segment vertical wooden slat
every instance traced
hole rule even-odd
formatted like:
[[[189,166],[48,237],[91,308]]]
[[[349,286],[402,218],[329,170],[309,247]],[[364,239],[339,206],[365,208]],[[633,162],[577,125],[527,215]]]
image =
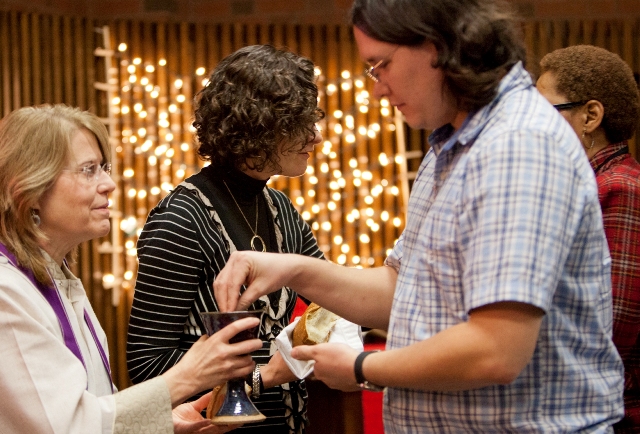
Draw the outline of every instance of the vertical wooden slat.
[[[29,36],[30,24],[30,16],[26,14],[22,14],[19,19],[20,23],[20,50],[21,72],[20,76],[21,80],[21,104],[28,105],[33,104],[31,92],[31,87],[32,81],[30,65],[30,54],[32,50],[30,43],[31,41]]]
[[[326,56],[324,69],[325,83],[324,107],[328,118],[325,122],[326,128],[325,140],[329,140],[331,152],[337,152],[338,156],[334,161],[329,156],[325,157],[323,163],[329,165],[329,170],[335,167],[344,173],[349,170],[348,157],[339,152],[341,145],[341,138],[335,134],[335,128],[342,123],[343,118],[337,119],[334,114],[340,105],[339,75],[340,71],[338,49],[338,27],[333,25],[327,25],[325,31],[324,38],[326,42],[326,51],[333,54]],[[340,246],[334,242],[336,235],[346,239],[351,239],[343,226],[339,226],[332,234],[319,229],[315,232],[321,247],[329,259],[335,261],[340,253]],[[319,181],[316,185],[316,200],[319,205],[327,203],[330,198],[328,187],[330,179],[330,175],[319,170],[315,173]],[[348,196],[353,190],[353,185],[348,183],[342,193],[342,203],[345,215],[353,209],[353,197]],[[319,223],[330,219],[329,211],[321,206],[316,218]],[[328,86],[334,86],[335,90],[331,93]],[[332,167],[333,161],[337,164]]]
[[[1,93],[2,97],[1,111],[0,115],[3,117],[12,111],[12,98],[11,94],[12,88],[11,84],[12,74],[12,63],[10,54],[11,52],[10,47],[11,45],[10,34],[9,30],[11,26],[10,14],[0,10],[0,73],[2,77],[2,89]]]
[[[117,347],[116,362],[117,369],[115,373],[112,372],[115,382],[123,388],[131,385],[126,364],[126,346],[128,322],[130,311],[130,305],[121,301],[115,309],[115,319],[117,317],[115,334],[117,337]]]
[[[596,20],[586,20],[583,22],[584,40],[585,44],[593,45],[595,40],[596,26]]]
[[[289,196],[293,203],[297,204],[298,200],[302,200],[302,206],[298,205],[297,208],[300,210],[305,210],[310,211],[310,203],[312,203],[307,196],[309,191],[315,187],[309,183],[309,176],[306,174],[299,178],[299,183],[300,189],[298,194],[292,194]],[[314,61],[313,57],[312,40],[310,34],[311,30],[308,26],[303,29],[300,29],[298,36],[299,40],[299,45],[298,54]],[[317,146],[308,161],[308,169],[312,168],[315,173],[316,167],[315,163],[316,163],[318,152],[317,151]]]
[[[168,103],[170,107],[175,107],[174,111],[169,113],[169,117],[171,126],[176,126],[180,128],[184,128],[183,105],[178,102],[178,96],[182,93],[182,89],[176,88],[176,80],[188,81],[183,76],[184,68],[181,62],[184,55],[183,51],[187,49],[181,39],[185,28],[179,24],[169,23],[166,43],[167,77],[169,81],[168,86]],[[158,158],[157,169],[160,176],[160,182],[172,183],[171,174],[167,167],[163,163],[163,157],[161,154]],[[171,133],[171,129],[164,129],[159,136],[158,143],[167,145],[166,134]]]
[[[41,15],[33,14],[31,18],[30,34],[31,38],[30,44],[32,48],[30,62],[32,66],[32,83],[31,83],[33,91],[32,96],[32,104],[40,104],[44,101],[42,93],[42,70],[41,55],[43,50],[40,45],[42,41],[41,32]]]
[[[82,106],[102,117],[108,117],[108,101],[108,93],[101,92],[101,100],[97,102],[97,93],[94,87],[94,82],[99,75],[96,70],[96,58],[93,53],[96,46],[103,46],[102,42],[97,43],[103,39],[98,30],[100,26],[91,20],[85,18],[83,25],[85,37],[82,46],[83,55],[82,60],[84,66],[84,79],[83,81],[85,97]],[[104,67],[102,67],[102,74],[104,74]],[[102,60],[100,65],[103,65]]]
[[[63,101],[63,64],[65,58],[62,49],[63,42],[60,17],[53,16],[52,19],[52,30],[51,34],[52,38],[52,64],[53,78],[52,83],[53,93],[51,102],[58,102]]]
[[[621,28],[622,38],[621,57],[630,67],[632,71],[639,72],[636,68],[637,64],[634,63],[633,30],[633,22],[629,20],[625,20],[622,24],[622,30]],[[636,128],[636,134],[629,142],[629,148],[631,155],[636,155],[637,132],[638,128]],[[640,126],[640,118],[635,125]]]
[[[62,97],[60,101],[68,101],[73,105],[77,105],[77,101],[74,97],[74,70],[73,66],[74,52],[71,18],[70,16],[63,16],[61,21],[62,23],[62,48],[63,58],[62,79],[60,83],[63,85]]]
[[[537,53],[538,53],[536,41],[538,40],[536,33],[536,27],[534,22],[526,22],[523,26],[523,31],[524,35],[525,45],[528,48],[527,53],[527,62],[530,70],[535,70],[537,75],[537,66],[538,60]]]
[[[617,54],[621,57],[623,56],[621,38],[622,28],[618,22],[611,22],[610,27],[610,42],[608,47],[604,47],[610,51]]]
[[[54,37],[53,32],[53,18],[50,16],[42,16],[42,40],[40,46],[42,50],[42,66],[43,64],[42,77],[43,82],[42,85],[43,93],[42,98],[42,102],[51,102],[54,100],[53,95],[54,82],[53,73],[54,53],[53,44]]]
[[[128,99],[127,105],[129,108],[129,113],[124,118],[126,121],[124,128],[129,131],[129,149],[135,153],[134,174],[129,190],[124,193],[129,203],[127,215],[135,217],[140,217],[140,210],[144,206],[137,193],[147,185],[148,169],[154,170],[147,167],[146,155],[151,153],[145,153],[140,150],[146,138],[139,137],[138,130],[142,126],[136,112],[136,105],[140,100],[142,95],[140,88],[136,86],[141,77],[144,68],[142,64],[137,62],[143,58],[143,49],[141,41],[141,29],[144,24],[139,22],[131,22],[128,37],[128,52],[127,67],[124,76],[124,83],[130,90],[125,93]],[[131,196],[128,191],[133,193]]]
[[[128,194],[129,189],[137,187],[139,171],[144,171],[145,167],[140,168],[136,166],[136,155],[135,151],[136,143],[132,143],[130,138],[135,132],[132,92],[125,92],[123,86],[130,86],[128,67],[133,61],[138,49],[137,41],[132,35],[136,25],[127,21],[121,21],[114,32],[120,40],[113,44],[116,48],[119,41],[126,41],[128,49],[119,58],[121,63],[117,66],[120,79],[120,87],[119,92],[121,100],[121,107],[127,107],[130,111],[125,114],[121,113],[119,118],[122,123],[121,145],[123,150],[122,155],[121,167],[134,169],[135,176],[121,181],[122,189],[120,196],[120,209],[123,213],[122,218],[126,218],[130,216],[136,216],[136,198],[130,198]],[[126,331],[118,333],[118,324],[121,320],[111,305],[106,318],[110,330],[117,334],[118,338],[111,346],[112,354],[115,354],[117,370],[114,374],[114,379],[119,387],[123,387],[129,384],[126,366],[126,352],[122,350],[122,343],[126,341]],[[129,307],[128,295],[125,302]],[[124,304],[120,302],[118,309]],[[128,314],[125,319],[128,323]]]
[[[218,33],[220,30],[220,26],[209,24],[207,24],[205,32],[206,37],[207,53],[207,58],[203,65],[206,69],[205,76],[207,79],[217,64],[220,58],[220,53],[221,47],[220,41],[221,37]]]
[[[193,57],[194,48],[190,36],[190,26],[184,22],[181,26],[181,49],[180,72],[184,82],[182,92],[186,100],[182,104],[182,117],[180,127],[182,131],[173,141],[173,148],[177,155],[182,155],[179,145],[183,142],[192,143],[192,134],[189,127],[192,123],[193,117],[193,107],[192,103],[194,95],[193,83],[191,77],[195,76],[195,65]],[[193,165],[195,161],[193,153],[188,153],[184,162],[189,165]],[[173,182],[176,186],[182,179],[175,178]]]
[[[300,54],[300,50],[299,41],[297,37],[297,33],[296,26],[290,23],[285,26],[285,45],[292,53]],[[303,196],[302,186],[302,182],[300,177],[296,177],[292,178],[288,178],[287,181],[289,188],[289,193],[288,195],[291,200],[295,201],[298,197]]]
[[[21,80],[20,76],[21,72],[20,53],[19,36],[18,32],[19,26],[18,27],[19,20],[17,12],[11,12],[10,32],[11,36],[11,41],[9,47],[8,47],[11,52],[11,61],[14,66],[12,69],[12,84],[13,88],[12,97],[12,110],[19,108],[23,105],[21,101]]]
[[[161,115],[169,115],[169,78],[167,72],[167,24],[162,21],[154,25],[148,24],[144,27],[145,33],[149,39],[149,44],[145,51],[152,54],[146,58],[154,68],[153,72],[147,75],[153,82],[154,88],[157,89],[158,95],[150,106],[156,109],[156,120],[152,125],[148,125],[147,138],[157,145],[160,143],[160,131],[162,127],[158,123]],[[160,180],[158,167],[147,167],[147,158],[151,151],[133,157],[129,163],[135,172],[135,186],[141,185],[150,190],[143,209],[130,205],[131,210],[127,215],[134,216],[142,227],[149,211],[159,200],[162,196],[162,192],[154,193],[150,187],[160,185]],[[135,258],[131,258],[131,269],[135,272]],[[131,241],[135,241],[135,237],[131,237]]]
[[[270,37],[265,42],[269,43],[279,49],[284,48],[284,33],[281,24],[272,24],[270,30]],[[273,182],[272,186],[275,188],[288,193],[288,181],[282,177],[275,177],[275,179],[272,177],[271,181]]]
[[[72,55],[69,59],[73,59],[73,64],[75,68],[75,74],[76,78],[73,82],[73,92],[75,96],[75,105],[86,110],[88,108],[86,104],[86,77],[84,73],[86,70],[86,66],[84,62],[84,43],[87,39],[87,35],[85,32],[84,20],[77,17],[74,17],[69,23],[71,31],[73,35],[73,43],[74,49]]]
[[[551,34],[553,30],[552,27],[552,23],[548,21],[542,23],[538,23],[539,35],[540,41],[539,39],[540,48],[538,52],[538,59],[540,60],[544,55],[550,51],[551,47]]]
[[[318,86],[319,98],[318,106],[326,112],[326,96],[322,94],[325,86],[326,64],[325,53],[326,53],[325,38],[321,38],[322,30],[321,26],[317,25],[313,27],[309,27],[309,33],[304,34],[310,40],[306,43],[300,53],[312,60],[321,73],[317,78],[316,85]],[[310,177],[305,175],[302,180],[302,188],[301,195],[304,200],[304,205],[299,209],[309,213],[309,215],[313,215],[312,205],[318,203],[318,186],[310,182],[312,176],[318,177],[321,165],[328,162],[328,158],[322,151],[325,141],[329,140],[326,120],[326,116],[324,120],[320,121],[318,124],[323,136],[323,142],[316,146],[314,152],[313,157],[309,164],[313,171]],[[338,208],[342,208],[342,199],[337,201]],[[314,218],[308,222],[313,225]],[[320,246],[321,250],[325,250],[321,244]]]
[[[552,43],[550,49],[550,51],[560,48],[564,47],[565,45],[563,36],[565,35],[565,22],[561,20],[554,20],[552,28],[553,28],[553,34]]]
[[[580,21],[576,20],[570,20],[568,28],[568,45],[575,45],[581,43],[581,30]]]

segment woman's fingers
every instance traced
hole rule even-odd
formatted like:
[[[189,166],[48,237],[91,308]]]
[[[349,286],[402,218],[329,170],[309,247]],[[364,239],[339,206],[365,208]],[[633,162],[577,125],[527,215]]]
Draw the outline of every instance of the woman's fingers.
[[[259,318],[252,317],[248,317],[233,322],[223,328],[215,333],[212,337],[216,337],[215,341],[220,341],[227,342],[239,333],[245,330],[258,326],[260,322]]]

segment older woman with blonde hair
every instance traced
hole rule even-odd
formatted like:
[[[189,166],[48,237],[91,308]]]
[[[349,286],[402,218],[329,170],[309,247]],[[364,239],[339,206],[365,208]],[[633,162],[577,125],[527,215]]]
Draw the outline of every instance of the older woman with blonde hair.
[[[638,125],[640,106],[638,87],[630,67],[617,55],[602,48],[586,45],[579,45],[556,50],[541,59],[541,75],[537,83],[538,90],[560,111],[579,137],[596,177],[605,230],[611,255],[611,274],[613,297],[613,340],[623,360],[625,368],[625,418],[613,427],[617,433],[636,433],[640,431],[640,316],[640,201],[640,165],[630,154],[627,142],[633,135]]]
[[[17,109],[0,122],[0,331],[3,337],[0,341],[0,424],[2,432],[55,433],[122,433],[221,432],[223,428],[215,427],[198,413],[208,404],[209,395],[194,403],[177,405],[194,394],[209,389],[230,379],[250,373],[254,365],[248,353],[262,347],[258,339],[232,344],[227,341],[238,332],[257,325],[258,319],[246,319],[235,323],[209,338],[201,337],[178,364],[157,378],[118,392],[112,383],[105,335],[93,311],[81,282],[71,273],[68,264],[76,245],[106,235],[110,229],[109,195],[116,187],[110,175],[110,151],[107,129],[94,114],[61,105]]]

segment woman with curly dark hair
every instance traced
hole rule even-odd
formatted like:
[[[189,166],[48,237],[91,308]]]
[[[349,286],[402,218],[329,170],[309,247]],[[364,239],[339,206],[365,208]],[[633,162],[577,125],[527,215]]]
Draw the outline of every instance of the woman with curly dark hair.
[[[198,313],[219,310],[212,289],[212,282],[233,251],[250,250],[301,254],[320,258],[324,257],[309,227],[283,193],[265,186],[272,175],[300,176],[305,173],[310,152],[323,139],[314,124],[325,116],[317,104],[317,89],[313,64],[310,60],[267,45],[243,47],[221,61],[212,73],[207,84],[196,97],[195,126],[199,143],[198,153],[209,165],[183,182],[151,211],[138,242],[139,267],[128,334],[127,357],[130,376],[134,384],[159,375],[177,362],[205,330]],[[256,365],[252,378],[258,380],[251,393],[253,401],[267,419],[259,424],[249,424],[236,429],[241,433],[302,433],[306,424],[306,387],[289,370],[275,347],[275,338],[288,324],[297,299],[296,293],[286,286],[256,301],[251,308],[265,310],[261,328],[262,350],[253,354]],[[221,427],[221,433],[233,427]]]
[[[616,433],[637,433],[640,429],[640,323],[638,319],[640,312],[640,202],[640,165],[631,155],[626,141],[632,137],[637,126],[640,109],[639,91],[631,69],[619,56],[602,48],[585,45],[577,45],[554,51],[541,59],[541,75],[537,83],[538,90],[560,111],[579,137],[595,173],[604,226],[611,256],[611,277],[613,296],[613,340],[623,360],[625,371],[625,388],[624,392],[625,418],[614,426]]]

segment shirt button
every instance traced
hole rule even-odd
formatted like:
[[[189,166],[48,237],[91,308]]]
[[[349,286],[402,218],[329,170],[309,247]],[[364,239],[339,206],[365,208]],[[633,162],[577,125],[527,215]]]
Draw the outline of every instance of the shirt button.
[[[272,333],[274,337],[277,337],[280,333],[282,330],[279,326],[275,325],[274,325],[271,330],[271,334]]]

